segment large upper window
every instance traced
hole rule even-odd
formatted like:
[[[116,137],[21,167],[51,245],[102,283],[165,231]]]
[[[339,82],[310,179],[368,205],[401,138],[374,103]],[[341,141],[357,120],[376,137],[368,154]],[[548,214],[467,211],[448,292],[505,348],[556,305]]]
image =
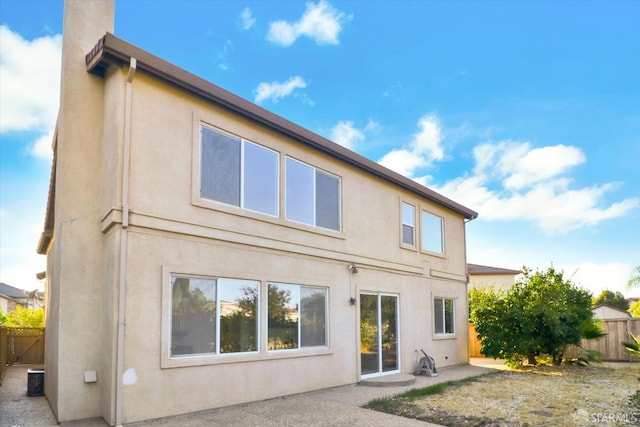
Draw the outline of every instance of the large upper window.
[[[450,298],[434,298],[434,313],[435,335],[451,335],[455,334],[454,313],[454,300]]]
[[[333,230],[339,231],[341,226],[340,215],[340,179],[294,159],[286,157],[286,218],[293,221]]]
[[[278,153],[257,144],[228,135],[205,126],[201,126],[201,158],[200,197],[275,216],[279,215],[279,158]]]
[[[401,205],[402,227],[401,231],[402,241],[403,244],[414,246],[415,244],[415,207],[403,202]]]
[[[268,285],[268,350],[293,349],[308,347],[327,346],[327,313],[328,301],[326,288],[302,286],[289,284],[272,284]]]
[[[444,254],[443,223],[443,219],[425,211],[422,211],[421,218],[421,239],[422,249],[428,251]]]
[[[170,357],[194,355],[252,352],[258,351],[258,316],[259,282],[255,281],[219,278],[200,278],[171,276],[171,332]]]

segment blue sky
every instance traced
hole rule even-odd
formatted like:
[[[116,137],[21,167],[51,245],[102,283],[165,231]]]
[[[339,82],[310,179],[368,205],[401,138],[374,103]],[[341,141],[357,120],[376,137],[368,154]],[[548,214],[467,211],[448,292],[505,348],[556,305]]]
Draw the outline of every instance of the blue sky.
[[[640,290],[626,290],[625,284],[640,259],[640,2],[634,1],[316,1],[168,1],[116,0],[116,35],[156,55],[419,182],[479,212],[479,218],[466,225],[468,262],[518,269],[523,266],[545,269],[552,264],[575,282],[597,294],[604,288],[640,297]],[[34,252],[43,225],[50,168],[52,132],[57,112],[63,4],[61,0],[1,0],[0,13],[0,281],[28,290],[43,287],[34,274],[45,269],[45,259]]]

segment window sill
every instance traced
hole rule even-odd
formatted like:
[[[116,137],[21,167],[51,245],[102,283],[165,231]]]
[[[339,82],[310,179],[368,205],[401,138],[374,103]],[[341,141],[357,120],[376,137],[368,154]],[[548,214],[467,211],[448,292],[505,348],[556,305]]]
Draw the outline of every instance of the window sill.
[[[417,246],[404,243],[400,243],[400,248],[407,250],[413,251],[414,252],[418,252],[418,250]]]
[[[186,367],[203,366],[219,365],[239,363],[264,362],[271,360],[277,360],[293,358],[309,357],[330,355],[334,352],[328,347],[315,347],[317,348],[282,350],[276,350],[247,353],[216,355],[188,356],[171,358],[162,357],[161,369],[166,369]]]
[[[450,340],[457,339],[457,335],[455,333],[453,334],[435,334],[433,337],[434,340]]]
[[[321,235],[333,238],[341,239],[345,239],[343,231],[338,231],[300,223],[293,221],[284,219],[279,216],[274,216],[222,203],[196,197],[192,199],[192,205],[196,207],[219,212],[275,225]]]
[[[446,253],[443,253],[435,252],[423,249],[420,249],[420,252],[423,254],[440,258],[444,259],[448,258],[447,257]]]

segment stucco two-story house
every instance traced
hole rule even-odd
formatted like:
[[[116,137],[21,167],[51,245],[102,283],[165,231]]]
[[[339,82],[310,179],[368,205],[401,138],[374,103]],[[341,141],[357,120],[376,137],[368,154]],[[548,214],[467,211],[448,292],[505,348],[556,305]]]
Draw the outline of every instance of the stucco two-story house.
[[[45,391],[59,422],[100,416],[114,425],[355,383],[378,376],[414,372],[416,353],[421,347],[434,357],[439,367],[468,363],[465,223],[477,216],[476,212],[157,57],[113,35],[113,1],[65,2],[60,113],[54,143],[54,159],[45,227],[39,243],[39,252],[47,255],[47,322]]]

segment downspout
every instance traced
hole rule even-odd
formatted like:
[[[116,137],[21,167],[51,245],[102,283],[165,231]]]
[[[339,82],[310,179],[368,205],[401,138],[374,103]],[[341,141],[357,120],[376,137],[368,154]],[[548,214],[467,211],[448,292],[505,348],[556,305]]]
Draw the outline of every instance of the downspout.
[[[121,193],[122,201],[122,223],[120,241],[119,284],[118,293],[118,314],[116,360],[115,425],[122,426],[122,396],[123,380],[125,316],[127,259],[129,212],[129,185],[130,163],[132,91],[132,83],[135,76],[137,62],[135,58],[131,57],[125,88],[124,123],[123,148],[122,183]]]

